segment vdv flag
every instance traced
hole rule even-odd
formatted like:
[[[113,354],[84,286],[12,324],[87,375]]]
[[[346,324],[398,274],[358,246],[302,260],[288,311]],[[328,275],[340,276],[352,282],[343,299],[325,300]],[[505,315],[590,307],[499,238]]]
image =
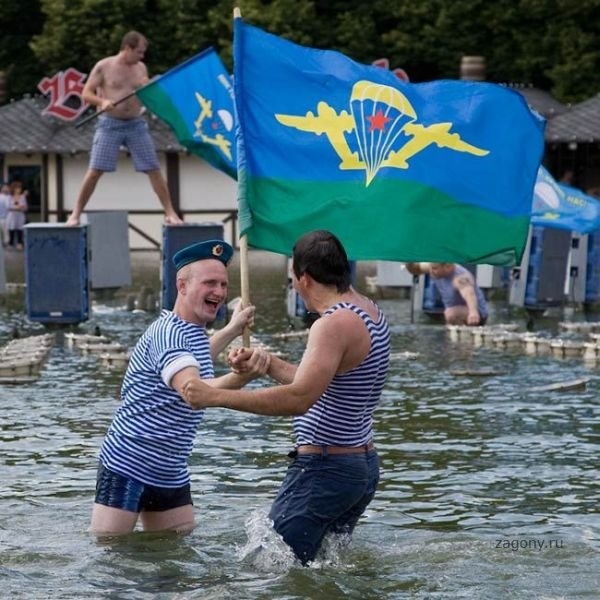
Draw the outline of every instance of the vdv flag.
[[[576,188],[556,182],[550,174],[544,167],[540,166],[534,190],[531,225],[570,230],[584,235],[600,228],[600,201]]]
[[[167,123],[173,130],[179,142],[191,152],[201,157],[213,166],[237,179],[237,160],[236,153],[233,88],[230,77],[213,47],[208,49],[182,63],[138,90],[136,94],[146,107]]]
[[[340,53],[302,47],[248,25],[238,18],[234,22],[234,82],[238,127],[238,167],[240,227],[250,246],[290,255],[294,241],[306,231],[322,228],[330,230],[341,238],[352,260],[447,261],[500,264],[519,263],[527,239],[533,189],[543,150],[543,119],[532,112],[519,92],[490,83],[451,81],[411,84],[380,68],[358,64]]]

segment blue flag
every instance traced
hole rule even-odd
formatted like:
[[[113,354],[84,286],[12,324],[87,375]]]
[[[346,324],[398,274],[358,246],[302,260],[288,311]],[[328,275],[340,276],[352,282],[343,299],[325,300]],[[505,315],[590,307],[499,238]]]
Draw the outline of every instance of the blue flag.
[[[415,84],[400,80],[392,71],[357,63],[337,52],[303,47],[236,20],[234,26],[234,82],[239,132],[239,175],[240,229],[252,246],[288,255],[296,239],[310,229],[321,228],[337,233],[353,260],[448,261],[513,265],[520,260],[528,234],[533,189],[544,146],[543,119],[530,110],[520,92],[486,82],[442,81]]]
[[[582,234],[586,234],[600,228],[600,201],[576,188],[556,182],[550,174],[544,167],[540,166],[534,190],[531,225],[570,230]]]
[[[231,78],[214,49],[208,49],[177,66],[137,91],[136,95],[156,115],[170,125],[180,143],[191,152],[205,159],[209,164],[237,179],[237,167],[233,89]]]

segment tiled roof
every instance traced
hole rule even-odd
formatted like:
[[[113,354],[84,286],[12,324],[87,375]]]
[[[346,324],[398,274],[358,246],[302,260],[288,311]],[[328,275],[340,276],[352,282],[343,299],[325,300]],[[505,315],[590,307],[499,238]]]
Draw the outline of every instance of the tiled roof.
[[[583,142],[594,142],[600,140],[600,93],[595,96],[578,104],[573,105],[570,109],[549,122],[546,128],[546,140],[549,142],[570,142],[574,141]]]
[[[74,122],[65,121],[42,113],[48,103],[47,97],[34,96],[15,101],[0,107],[0,153],[27,153],[31,152],[70,153],[90,150],[95,124],[94,118],[78,128],[74,126],[92,111],[87,113]],[[153,139],[158,151],[167,152],[176,152],[185,150],[178,142],[168,126],[153,116],[148,121]]]
[[[91,146],[95,123],[93,119],[80,127],[74,127],[83,117],[74,122],[65,121],[43,113],[48,103],[48,99],[42,96],[32,96],[0,106],[0,153],[20,153],[37,152],[62,153],[87,152]],[[564,141],[593,141],[600,140],[600,94],[570,108],[560,103],[548,93],[537,88],[522,86],[508,86],[513,88],[524,96],[530,106],[548,120],[545,136],[547,142]],[[152,116],[148,120],[151,133],[158,151],[163,152],[180,152],[185,150],[179,143],[169,127],[156,117]]]

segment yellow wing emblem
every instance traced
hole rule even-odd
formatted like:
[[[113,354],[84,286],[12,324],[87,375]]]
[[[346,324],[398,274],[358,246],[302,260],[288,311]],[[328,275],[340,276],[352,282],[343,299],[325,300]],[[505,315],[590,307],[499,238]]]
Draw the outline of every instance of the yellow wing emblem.
[[[339,114],[323,100],[317,104],[316,113],[309,111],[303,116],[276,114],[276,118],[282,125],[318,135],[325,135],[341,161],[338,166],[341,170],[361,169],[365,171],[367,186],[372,182],[381,168],[386,167],[405,169],[409,168],[408,160],[431,144],[456,151],[481,156],[489,155],[489,150],[481,149],[462,140],[459,134],[450,132],[453,123],[437,123],[427,126],[417,123],[418,116],[410,102],[402,92],[392,87],[362,80],[355,83],[351,92],[349,111],[342,110]],[[356,150],[352,150],[346,135],[353,135]]]

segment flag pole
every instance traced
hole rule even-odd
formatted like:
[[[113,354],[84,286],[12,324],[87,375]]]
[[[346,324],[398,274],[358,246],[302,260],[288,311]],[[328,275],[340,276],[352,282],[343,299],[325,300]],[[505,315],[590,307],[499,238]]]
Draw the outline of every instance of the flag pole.
[[[414,314],[415,292],[415,288],[419,282],[419,275],[413,275],[412,280],[411,286],[409,294],[410,308],[410,323],[413,324],[415,316]]]
[[[80,127],[104,113],[107,109],[102,109],[93,113],[76,124],[75,127],[76,129]],[[118,100],[113,102],[113,107],[136,95],[137,89]]]
[[[240,237],[239,243],[240,247],[240,285],[241,291],[242,307],[246,307],[250,304],[249,283],[248,254],[248,245],[246,236],[245,234]],[[250,348],[250,331],[248,327],[244,328],[242,339],[243,339],[243,347]]]
[[[242,307],[247,307],[250,303],[248,258],[248,244],[246,235],[242,234],[239,239],[240,257],[240,287],[242,303]],[[243,347],[250,347],[250,332],[248,327],[246,327],[243,332]],[[242,17],[240,8],[236,6],[233,11],[234,20]]]

